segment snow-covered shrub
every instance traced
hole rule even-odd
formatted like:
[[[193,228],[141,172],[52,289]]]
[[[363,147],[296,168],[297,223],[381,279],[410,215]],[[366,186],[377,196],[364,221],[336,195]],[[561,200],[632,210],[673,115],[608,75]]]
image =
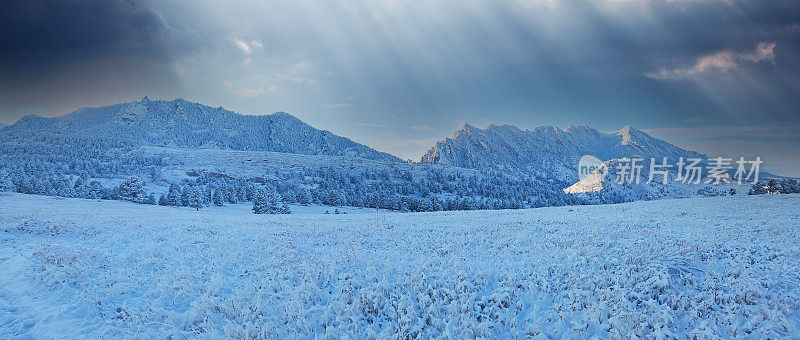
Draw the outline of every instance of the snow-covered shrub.
[[[253,200],[253,207],[252,209],[255,214],[289,214],[290,212],[288,205],[284,202],[274,188],[269,187],[265,188],[259,189]]]
[[[119,195],[120,199],[140,203],[146,202],[146,193],[144,189],[144,184],[139,178],[135,176],[131,176],[118,186],[117,190]]]

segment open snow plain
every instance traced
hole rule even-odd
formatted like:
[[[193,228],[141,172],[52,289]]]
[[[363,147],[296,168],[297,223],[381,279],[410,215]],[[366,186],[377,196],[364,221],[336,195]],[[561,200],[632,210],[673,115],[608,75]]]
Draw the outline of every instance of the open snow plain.
[[[417,213],[254,215],[240,209],[189,209],[2,193],[0,197],[0,338],[76,338],[93,337],[194,338],[283,338],[287,337],[422,338],[526,337],[607,338],[800,338],[800,195],[774,195],[679,199],[600,206],[561,207],[524,210]]]

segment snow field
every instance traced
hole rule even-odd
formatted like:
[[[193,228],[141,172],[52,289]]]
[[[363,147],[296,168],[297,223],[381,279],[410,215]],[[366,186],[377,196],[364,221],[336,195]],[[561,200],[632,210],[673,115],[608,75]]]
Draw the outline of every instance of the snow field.
[[[56,198],[4,193],[0,197],[0,337],[44,338],[125,337],[162,338],[166,337],[251,338],[319,337],[390,338],[564,337],[659,338],[798,338],[800,333],[800,195],[737,196],[639,202],[615,205],[545,208],[526,210],[415,213],[254,215],[234,209],[193,209],[138,205],[124,202]]]

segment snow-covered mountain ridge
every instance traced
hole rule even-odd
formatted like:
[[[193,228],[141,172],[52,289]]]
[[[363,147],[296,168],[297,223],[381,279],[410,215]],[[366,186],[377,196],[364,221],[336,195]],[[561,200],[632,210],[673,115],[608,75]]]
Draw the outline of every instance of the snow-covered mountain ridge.
[[[277,152],[312,155],[346,156],[394,162],[401,162],[399,158],[376,150],[324,130],[316,129],[287,113],[279,112],[267,115],[242,115],[219,107],[215,108],[181,99],[151,101],[146,96],[143,100],[94,108],[83,108],[64,116],[49,118],[32,115],[23,117],[16,123],[3,129],[3,134],[12,137],[28,138],[40,135],[56,135],[71,138],[96,138],[111,139],[134,145],[164,146],[195,149],[202,148]]]
[[[490,168],[502,170],[527,171],[548,177],[552,176],[562,179],[575,179],[577,163],[582,155],[591,155],[606,160],[634,156],[675,159],[680,157],[691,158],[705,158],[702,154],[681,148],[659,139],[655,138],[640,130],[627,126],[614,133],[604,133],[585,125],[571,126],[565,129],[548,126],[537,127],[532,130],[523,130],[511,125],[491,125],[483,130],[465,123],[462,128],[454,133],[452,137],[439,142],[422,157],[421,162],[443,164],[471,168]]]
[[[64,137],[68,139],[99,138],[120,142],[125,145],[159,146],[192,149],[210,149],[277,152],[297,154],[357,157],[379,161],[400,162],[399,158],[326,131],[316,129],[287,113],[279,112],[267,115],[242,115],[219,107],[215,108],[181,99],[169,101],[145,99],[95,108],[82,108],[68,115],[52,118],[31,115],[21,118],[17,123],[3,128],[2,137],[25,139],[39,136]],[[566,129],[544,126],[523,130],[511,125],[491,125],[483,130],[466,124],[450,138],[437,142],[420,160],[424,163],[433,163],[475,169],[491,169],[503,171],[525,171],[540,177],[572,181],[576,179],[576,167],[579,157],[588,154],[606,160],[630,156],[679,158],[704,157],[699,153],[683,149],[628,126],[615,133],[604,133],[583,125],[571,126]]]
[[[571,126],[567,130],[544,126],[529,131],[502,124],[480,129],[467,125],[429,151],[420,163],[406,163],[396,157],[315,128],[286,113],[257,116],[248,116],[179,99],[168,101],[145,100],[78,110],[65,116],[50,118],[28,116],[0,130],[0,189],[22,193],[71,197],[119,199],[118,186],[134,177],[147,183],[147,202],[157,202],[157,197],[177,185],[182,192],[203,190],[208,203],[216,193],[220,203],[251,200],[256,189],[269,186],[290,203],[315,203],[413,211],[498,209],[576,204],[616,203],[637,200],[727,193],[727,190],[675,184],[619,185],[608,181],[573,187],[578,180],[577,163],[581,156],[589,154],[608,162],[626,156],[656,157],[685,158],[703,157],[698,153],[682,149],[628,126],[615,133],[603,133],[585,126]],[[736,188],[736,192],[746,192],[746,188]]]

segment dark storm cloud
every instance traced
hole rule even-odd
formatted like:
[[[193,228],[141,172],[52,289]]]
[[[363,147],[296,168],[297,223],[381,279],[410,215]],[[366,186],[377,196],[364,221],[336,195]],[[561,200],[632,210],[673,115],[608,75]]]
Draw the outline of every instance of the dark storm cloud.
[[[0,111],[0,115],[20,115],[12,108],[27,107],[59,113],[81,106],[108,103],[135,95],[153,88],[166,87],[175,80],[169,65],[171,61],[169,29],[159,14],[136,0],[7,0],[0,2],[0,91],[0,99],[5,105]]]
[[[166,42],[167,28],[160,16],[155,12],[144,7],[136,1],[114,0],[13,0],[0,3],[0,28],[3,33],[0,37],[0,58],[3,62],[17,64],[66,61],[89,57],[114,57],[123,55],[162,59],[166,56]]]

